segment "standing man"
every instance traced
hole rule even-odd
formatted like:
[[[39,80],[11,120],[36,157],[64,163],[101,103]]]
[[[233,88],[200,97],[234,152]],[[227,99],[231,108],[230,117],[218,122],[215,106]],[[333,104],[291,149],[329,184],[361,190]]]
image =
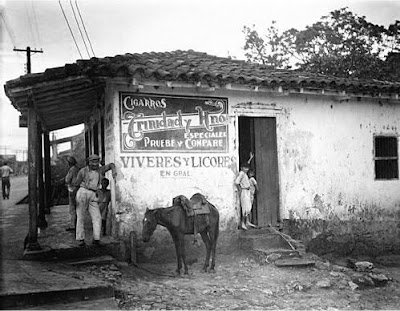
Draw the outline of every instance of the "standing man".
[[[67,174],[65,178],[65,182],[67,186],[68,190],[69,203],[70,221],[70,226],[65,231],[76,231],[77,214],[76,213],[76,195],[79,188],[79,184],[76,184],[77,177],[79,170],[76,159],[72,156],[68,156],[67,161],[69,165],[69,169]]]
[[[95,154],[88,157],[88,165],[80,170],[77,177],[76,184],[80,186],[76,196],[77,206],[77,216],[76,239],[79,243],[79,246],[85,246],[85,241],[84,220],[85,212],[88,210],[92,220],[93,230],[93,244],[98,245],[100,244],[101,227],[101,216],[98,201],[97,191],[104,176],[107,171],[112,170],[112,175],[115,180],[117,173],[114,163],[110,163],[100,167],[100,157]]]
[[[2,181],[2,189],[3,199],[9,199],[10,191],[10,174],[14,173],[10,166],[6,165],[9,163],[5,162],[4,162],[0,169]]]

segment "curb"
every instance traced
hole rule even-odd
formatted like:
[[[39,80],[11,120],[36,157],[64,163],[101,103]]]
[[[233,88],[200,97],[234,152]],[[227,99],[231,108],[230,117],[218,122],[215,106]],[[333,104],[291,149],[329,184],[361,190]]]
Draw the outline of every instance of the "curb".
[[[72,303],[82,301],[96,300],[106,298],[114,298],[114,289],[110,286],[96,286],[98,287],[82,288],[67,290],[40,292],[35,292],[19,294],[7,294],[0,297],[0,309],[18,309],[48,304],[61,303]]]

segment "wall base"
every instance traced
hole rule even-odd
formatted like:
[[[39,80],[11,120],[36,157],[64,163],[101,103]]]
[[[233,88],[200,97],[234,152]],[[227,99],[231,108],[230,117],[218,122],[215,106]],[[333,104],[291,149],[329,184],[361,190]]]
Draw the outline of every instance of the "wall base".
[[[319,219],[285,219],[283,222],[283,231],[294,239],[300,240],[306,245],[306,250],[314,253],[318,255],[324,255],[329,254],[341,256],[356,256],[363,255],[375,257],[384,254],[400,254],[400,221],[373,221],[351,220],[331,220],[331,221]]]

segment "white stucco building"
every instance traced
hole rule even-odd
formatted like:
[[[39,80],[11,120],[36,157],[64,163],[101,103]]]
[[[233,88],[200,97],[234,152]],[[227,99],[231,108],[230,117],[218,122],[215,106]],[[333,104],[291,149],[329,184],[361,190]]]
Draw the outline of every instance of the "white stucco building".
[[[132,230],[140,234],[142,217],[146,208],[170,207],[173,197],[182,194],[188,197],[198,192],[204,194],[218,209],[221,215],[220,231],[236,230],[238,219],[238,199],[233,181],[242,162],[247,161],[250,152],[254,152],[255,158],[252,163],[260,189],[253,211],[253,219],[258,225],[283,227],[286,219],[289,225],[304,228],[304,223],[315,219],[347,222],[374,221],[377,225],[370,227],[391,236],[389,244],[399,251],[395,236],[399,234],[400,210],[399,151],[400,119],[400,83],[343,79],[301,72],[271,69],[262,65],[213,56],[193,51],[176,51],[163,53],[126,54],[111,58],[93,59],[49,70],[41,74],[28,75],[6,83],[6,91],[14,106],[25,115],[29,94],[33,94],[36,112],[41,118],[44,132],[85,122],[86,154],[99,153],[107,162],[114,162],[118,170],[117,180],[111,182],[112,194],[112,233],[116,236],[127,236]],[[318,228],[308,225],[314,236],[318,233]]]

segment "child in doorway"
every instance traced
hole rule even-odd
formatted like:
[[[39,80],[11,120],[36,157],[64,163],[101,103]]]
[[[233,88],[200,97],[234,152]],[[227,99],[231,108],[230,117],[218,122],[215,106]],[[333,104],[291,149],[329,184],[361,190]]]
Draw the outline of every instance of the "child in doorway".
[[[255,195],[255,194],[259,192],[259,189],[258,184],[255,178],[255,174],[254,170],[249,170],[248,174],[250,183],[250,189],[251,207],[253,208],[254,201]]]
[[[256,192],[257,194],[259,190],[257,182],[255,178],[255,174],[254,170],[249,170],[248,174],[250,185],[250,190],[251,202],[251,206],[253,206],[254,199]]]
[[[250,227],[256,227],[250,221],[250,216],[252,204],[250,193],[250,181],[247,174],[249,170],[249,163],[245,163],[241,165],[241,169],[235,181],[235,185],[237,186],[239,194],[242,214],[241,224],[240,226],[243,230],[247,230],[249,226]]]
[[[101,182],[101,189],[98,190],[98,203],[101,215],[102,221],[102,231],[103,235],[106,235],[106,223],[108,211],[108,207],[111,200],[111,191],[107,189],[108,185],[109,185],[109,181],[107,178],[103,178]]]

